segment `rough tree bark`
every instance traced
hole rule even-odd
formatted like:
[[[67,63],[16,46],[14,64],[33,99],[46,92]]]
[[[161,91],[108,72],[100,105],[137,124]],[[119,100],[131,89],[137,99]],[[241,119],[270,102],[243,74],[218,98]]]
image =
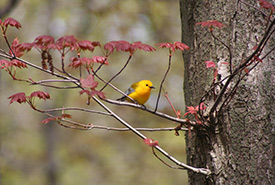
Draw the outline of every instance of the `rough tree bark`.
[[[192,138],[187,137],[187,157],[188,164],[198,167],[204,167],[208,168],[212,171],[212,175],[208,177],[200,174],[189,172],[189,184],[271,184],[275,182],[274,157],[274,140],[275,120],[274,105],[275,93],[274,89],[275,85],[275,50],[260,64],[253,70],[249,74],[239,85],[237,91],[230,104],[220,117],[218,124],[205,130],[193,133]],[[214,30],[214,34],[229,46],[231,50],[233,64],[237,65],[251,53],[253,48],[263,36],[267,22],[261,13],[252,7],[250,7],[236,0],[229,1],[223,0],[180,0],[181,15],[182,23],[182,42],[186,44],[190,47],[190,52],[184,55],[185,75],[184,84],[185,100],[187,106],[193,106],[198,105],[199,101],[211,84],[213,79],[213,71],[205,68],[204,61],[211,60],[217,63],[221,61],[228,62],[229,58],[229,52],[223,45],[213,39],[207,29],[199,26],[195,26],[195,23],[210,20],[217,20],[226,25],[223,29]],[[275,45],[274,33],[268,45],[262,53],[270,51]],[[246,0],[247,3],[255,7],[259,7],[257,0]]]

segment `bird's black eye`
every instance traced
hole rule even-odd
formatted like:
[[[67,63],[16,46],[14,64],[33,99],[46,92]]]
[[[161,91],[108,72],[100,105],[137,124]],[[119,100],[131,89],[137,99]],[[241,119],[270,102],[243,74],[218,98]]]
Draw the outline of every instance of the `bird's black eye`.
[[[146,86],[149,86],[147,83]]]

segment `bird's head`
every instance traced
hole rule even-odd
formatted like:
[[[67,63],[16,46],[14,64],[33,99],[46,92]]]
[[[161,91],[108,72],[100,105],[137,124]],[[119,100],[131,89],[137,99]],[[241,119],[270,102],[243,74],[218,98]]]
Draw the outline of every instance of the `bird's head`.
[[[151,81],[147,80],[144,80],[140,81],[141,85],[145,88],[155,89],[153,88],[155,88],[152,83]]]

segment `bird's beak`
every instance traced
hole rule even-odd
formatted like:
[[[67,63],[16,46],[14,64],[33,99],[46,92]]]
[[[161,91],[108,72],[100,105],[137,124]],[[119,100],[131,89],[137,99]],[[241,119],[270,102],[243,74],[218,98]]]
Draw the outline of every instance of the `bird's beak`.
[[[151,89],[155,89],[155,87],[154,86],[150,86]]]

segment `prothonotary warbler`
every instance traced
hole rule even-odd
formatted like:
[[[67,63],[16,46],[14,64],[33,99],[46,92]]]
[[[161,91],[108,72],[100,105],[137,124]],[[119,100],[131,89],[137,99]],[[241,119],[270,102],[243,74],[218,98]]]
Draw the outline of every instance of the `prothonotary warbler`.
[[[154,88],[152,82],[148,80],[142,80],[140,81],[135,83],[131,85],[131,87],[124,93],[126,94],[130,97],[137,102],[137,103],[142,105],[146,103],[146,102],[149,98],[150,97],[151,89]],[[122,97],[116,100],[124,101],[127,100],[129,102],[133,102],[133,101],[125,96]]]

